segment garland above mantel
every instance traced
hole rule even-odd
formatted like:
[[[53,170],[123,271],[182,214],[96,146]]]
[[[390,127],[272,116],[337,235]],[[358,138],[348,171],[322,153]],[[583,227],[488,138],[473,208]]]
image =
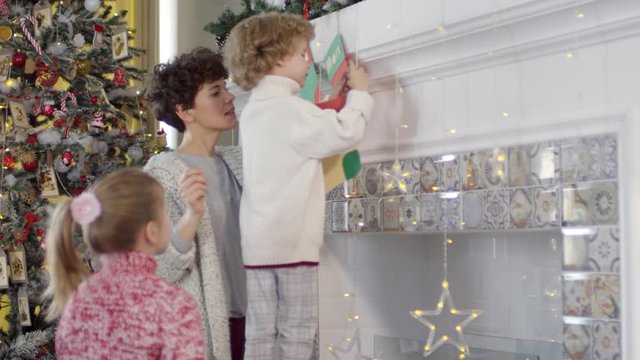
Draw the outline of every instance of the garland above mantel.
[[[213,34],[216,36],[216,43],[220,49],[223,47],[230,31],[237,23],[244,19],[257,14],[274,11],[290,13],[302,15],[311,20],[341,9],[359,2],[363,0],[285,0],[283,6],[277,6],[266,0],[241,0],[243,5],[243,10],[239,13],[234,13],[230,8],[226,7],[216,21],[210,23],[205,26],[204,30]]]

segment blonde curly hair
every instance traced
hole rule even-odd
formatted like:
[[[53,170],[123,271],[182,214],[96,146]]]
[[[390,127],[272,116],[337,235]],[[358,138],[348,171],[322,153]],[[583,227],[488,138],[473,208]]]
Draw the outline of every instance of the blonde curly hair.
[[[270,73],[279,60],[291,55],[295,50],[295,43],[299,38],[309,42],[314,36],[314,30],[312,25],[302,17],[298,15],[271,12],[250,17],[237,24],[231,31],[224,48],[224,61],[231,75],[231,80],[247,91],[253,89],[264,76]]]

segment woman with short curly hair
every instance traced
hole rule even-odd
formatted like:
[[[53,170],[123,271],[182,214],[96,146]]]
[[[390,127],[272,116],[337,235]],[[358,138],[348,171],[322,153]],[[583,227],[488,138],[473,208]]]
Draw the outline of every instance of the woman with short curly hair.
[[[190,53],[181,55],[169,62],[155,66],[154,76],[147,96],[158,119],[175,128],[184,135],[181,143],[175,151],[154,155],[144,169],[163,184],[174,229],[169,249],[158,258],[158,274],[170,281],[179,284],[193,295],[199,302],[209,359],[226,360],[243,359],[244,337],[244,318],[246,310],[246,279],[242,259],[238,218],[241,189],[241,155],[237,147],[215,147],[221,132],[237,127],[237,120],[233,103],[234,97],[225,87],[226,72],[220,55],[206,48],[197,48]]]

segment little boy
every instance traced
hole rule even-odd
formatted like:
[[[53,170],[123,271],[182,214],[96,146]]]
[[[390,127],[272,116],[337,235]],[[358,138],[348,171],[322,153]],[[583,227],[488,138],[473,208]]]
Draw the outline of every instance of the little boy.
[[[299,15],[269,13],[245,19],[234,27],[225,46],[225,61],[234,81],[242,88],[252,92],[239,121],[243,155],[244,188],[240,208],[240,224],[243,259],[247,274],[248,301],[245,356],[246,360],[273,359],[276,343],[280,359],[309,359],[312,355],[318,324],[317,268],[323,236],[325,197],[321,160],[354,147],[362,137],[373,108],[373,99],[368,93],[368,76],[365,70],[350,63],[347,85],[350,89],[345,106],[341,111],[322,110],[297,95],[305,81],[309,65],[305,59],[307,45],[314,35],[313,27]]]

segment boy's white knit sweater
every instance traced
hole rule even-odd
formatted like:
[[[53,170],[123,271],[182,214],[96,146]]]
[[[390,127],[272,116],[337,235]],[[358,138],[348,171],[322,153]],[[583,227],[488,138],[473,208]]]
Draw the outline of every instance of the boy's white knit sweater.
[[[243,166],[244,182],[240,211],[240,223],[244,266],[265,266],[294,264],[302,262],[318,262],[323,236],[325,204],[324,182],[321,159],[338,154],[354,147],[362,137],[374,104],[373,99],[367,92],[351,90],[348,94],[346,104],[341,111],[323,110],[297,96],[301,86],[289,78],[267,75],[252,91],[248,102],[241,115],[239,123],[243,154]]]

